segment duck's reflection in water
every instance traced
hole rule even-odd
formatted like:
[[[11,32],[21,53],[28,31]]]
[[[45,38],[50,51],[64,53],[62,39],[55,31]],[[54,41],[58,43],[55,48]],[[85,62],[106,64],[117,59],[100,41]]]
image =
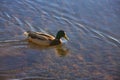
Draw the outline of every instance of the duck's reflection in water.
[[[61,57],[65,56],[69,53],[69,49],[67,49],[67,47],[63,44],[58,45],[54,46],[43,46],[37,45],[33,43],[29,43],[28,46],[29,47],[33,49],[42,50],[43,50],[47,49],[45,50],[54,49],[55,53],[57,53],[57,55]],[[49,53],[50,53],[50,52],[49,51]]]
[[[39,45],[29,42],[28,43],[28,48],[40,50],[45,50],[46,48],[46,50],[50,48],[49,46],[43,46]]]
[[[61,57],[65,56],[69,53],[69,49],[66,48],[66,46],[61,44],[62,45],[59,45],[55,46],[55,52]]]

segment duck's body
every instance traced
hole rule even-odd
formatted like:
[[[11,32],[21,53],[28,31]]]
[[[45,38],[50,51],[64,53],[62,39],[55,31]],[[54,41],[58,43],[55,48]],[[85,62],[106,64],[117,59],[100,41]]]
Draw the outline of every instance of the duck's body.
[[[59,30],[55,38],[54,36],[53,36],[46,33],[38,32],[28,31],[23,34],[27,35],[28,38],[27,38],[29,41],[39,45],[48,46],[57,45],[62,43],[60,39],[61,37],[65,37],[65,39],[68,39],[64,31],[60,30],[60,32]]]

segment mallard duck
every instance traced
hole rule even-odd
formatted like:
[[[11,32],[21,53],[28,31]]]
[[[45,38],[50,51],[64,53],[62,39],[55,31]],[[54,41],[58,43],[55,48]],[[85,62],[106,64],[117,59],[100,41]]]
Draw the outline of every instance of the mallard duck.
[[[61,31],[58,31],[56,37],[53,36],[49,34],[41,32],[37,32],[29,31],[23,33],[27,36],[27,40],[31,42],[39,45],[50,46],[54,45],[58,45],[62,43],[61,38],[64,37],[67,41],[68,39],[68,38],[66,34],[63,30],[59,30]]]

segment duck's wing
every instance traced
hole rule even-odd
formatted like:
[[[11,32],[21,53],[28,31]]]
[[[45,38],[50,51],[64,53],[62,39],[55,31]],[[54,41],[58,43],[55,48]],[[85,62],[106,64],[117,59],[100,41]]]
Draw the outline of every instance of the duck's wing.
[[[45,40],[53,40],[56,39],[52,36],[48,34],[40,32],[28,32],[28,37],[30,37],[34,39]]]

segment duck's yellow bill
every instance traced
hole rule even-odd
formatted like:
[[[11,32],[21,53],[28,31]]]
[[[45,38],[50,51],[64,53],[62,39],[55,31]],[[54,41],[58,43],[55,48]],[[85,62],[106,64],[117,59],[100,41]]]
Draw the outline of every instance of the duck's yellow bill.
[[[69,39],[66,34],[64,37],[66,40],[70,40]]]

